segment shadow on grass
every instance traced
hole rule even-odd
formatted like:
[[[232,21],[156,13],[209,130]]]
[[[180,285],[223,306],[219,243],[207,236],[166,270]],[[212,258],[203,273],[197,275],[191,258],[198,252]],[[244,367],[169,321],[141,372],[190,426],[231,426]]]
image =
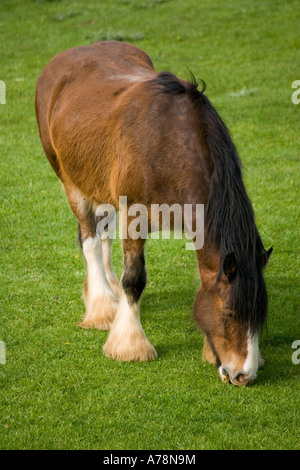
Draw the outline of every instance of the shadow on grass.
[[[294,339],[290,334],[276,334],[274,335],[270,335],[261,342],[262,355],[265,360],[265,364],[258,374],[258,384],[261,385],[280,383],[290,380],[292,381],[297,378],[299,382],[300,374],[300,365],[293,364],[292,359],[292,355],[294,351],[291,347]]]
[[[196,295],[196,289],[182,289],[161,289],[156,292],[149,292],[145,291],[142,298],[142,302],[144,310],[154,312],[162,311],[183,309],[187,309],[192,312],[193,305]]]
[[[165,343],[159,342],[155,345],[158,355],[161,359],[168,359],[175,356],[178,356],[178,360],[181,359],[187,360],[186,359],[191,356],[199,356],[199,360],[201,360],[202,348],[203,344],[201,334],[199,334],[199,341],[197,341],[193,338],[186,338],[186,341],[181,341],[171,342]]]

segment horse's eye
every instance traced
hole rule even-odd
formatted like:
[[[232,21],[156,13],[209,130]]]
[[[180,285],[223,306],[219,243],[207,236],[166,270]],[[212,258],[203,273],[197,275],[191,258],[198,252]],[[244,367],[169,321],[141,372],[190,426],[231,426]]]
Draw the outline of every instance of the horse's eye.
[[[230,319],[233,318],[234,318],[235,315],[234,314],[232,311],[227,311],[226,313],[226,317]]]

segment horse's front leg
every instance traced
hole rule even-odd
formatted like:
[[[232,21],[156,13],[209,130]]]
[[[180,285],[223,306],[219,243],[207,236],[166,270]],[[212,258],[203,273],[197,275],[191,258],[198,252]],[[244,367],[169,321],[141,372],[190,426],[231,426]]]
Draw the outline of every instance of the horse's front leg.
[[[106,342],[103,349],[106,355],[120,361],[145,361],[153,359],[157,356],[155,349],[147,339],[143,330],[140,320],[140,298],[143,290],[146,284],[146,275],[144,255],[144,246],[145,240],[140,239],[136,240],[129,239],[123,240],[124,262],[124,270],[121,281],[122,290],[117,313]]]
[[[211,363],[215,365],[217,365],[217,358],[210,345],[208,341],[206,335],[204,338],[204,341],[202,353],[202,357],[203,361],[206,361]]]

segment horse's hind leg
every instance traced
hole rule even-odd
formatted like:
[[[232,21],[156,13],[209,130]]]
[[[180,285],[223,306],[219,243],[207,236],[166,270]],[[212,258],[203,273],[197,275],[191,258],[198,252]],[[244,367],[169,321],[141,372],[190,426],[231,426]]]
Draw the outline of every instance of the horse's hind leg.
[[[112,262],[112,246],[113,240],[108,237],[104,236],[102,238],[102,257],[103,265],[105,272],[107,280],[112,290],[118,299],[121,295],[121,287],[118,279],[113,269]]]
[[[87,265],[87,277],[85,282],[83,295],[86,306],[86,313],[80,326],[87,328],[95,328],[103,330],[108,330],[113,322],[115,316],[118,303],[115,295],[112,291],[106,277],[102,259],[102,244],[101,240],[96,233],[96,225],[94,212],[91,203],[72,185],[65,185],[66,191],[70,205],[80,224],[80,236],[83,252]]]
[[[144,256],[144,246],[145,240],[137,239],[139,240],[123,240],[124,262],[124,272],[121,280],[122,288],[121,296],[116,316],[108,337],[103,349],[106,355],[117,360],[126,361],[145,361],[155,358],[157,354],[154,348],[147,339],[142,327],[139,316],[139,305],[140,297],[146,283],[146,276]]]
[[[113,322],[116,312],[118,302],[116,297],[112,291],[107,280],[102,260],[102,253],[101,240],[95,235],[94,237],[90,236],[84,240],[82,246],[87,265],[87,276],[85,284],[85,290],[84,295],[86,306],[86,313],[80,326],[86,328],[95,328],[103,330],[109,330]]]

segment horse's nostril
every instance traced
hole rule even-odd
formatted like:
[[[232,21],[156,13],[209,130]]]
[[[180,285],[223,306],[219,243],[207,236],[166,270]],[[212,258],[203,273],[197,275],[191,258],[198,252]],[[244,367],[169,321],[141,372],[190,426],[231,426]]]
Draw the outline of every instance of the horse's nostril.
[[[245,383],[245,375],[240,371],[230,376],[230,382],[237,386],[244,385]]]
[[[228,383],[230,379],[228,373],[224,367],[220,366],[219,368],[219,372],[221,377],[222,382],[224,383]]]
[[[255,379],[251,377],[246,375],[242,372],[238,372],[234,377],[232,383],[234,383],[236,385],[242,385],[251,384],[254,380]]]
[[[245,375],[243,373],[239,373],[233,378],[239,382],[244,382],[245,380]]]

